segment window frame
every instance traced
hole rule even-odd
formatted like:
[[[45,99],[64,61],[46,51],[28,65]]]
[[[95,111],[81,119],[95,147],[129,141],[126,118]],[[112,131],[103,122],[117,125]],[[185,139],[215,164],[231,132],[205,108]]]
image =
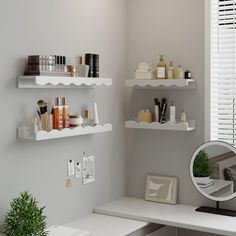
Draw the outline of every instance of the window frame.
[[[204,92],[204,109],[205,113],[204,132],[204,138],[205,142],[210,141],[211,139],[211,78],[212,64],[211,60],[212,56],[212,47],[211,49],[212,35],[211,19],[212,14],[211,1],[213,0],[205,0],[205,25],[204,29],[205,37],[205,59],[204,66],[205,64],[204,77],[205,77],[204,84],[205,87]]]

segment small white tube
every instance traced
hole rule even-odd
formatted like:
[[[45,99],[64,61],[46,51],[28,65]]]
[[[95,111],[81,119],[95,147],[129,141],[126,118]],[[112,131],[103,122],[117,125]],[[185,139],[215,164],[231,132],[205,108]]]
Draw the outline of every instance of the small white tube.
[[[176,123],[176,109],[174,105],[173,106],[173,102],[170,107],[170,122],[172,123]]]
[[[94,103],[94,125],[99,125],[98,111],[97,107],[97,103]]]
[[[155,105],[155,112],[156,122],[159,123],[159,106],[157,105]]]

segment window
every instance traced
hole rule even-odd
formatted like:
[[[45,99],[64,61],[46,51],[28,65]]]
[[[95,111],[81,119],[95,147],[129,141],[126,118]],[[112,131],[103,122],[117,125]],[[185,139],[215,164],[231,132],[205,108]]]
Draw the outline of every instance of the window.
[[[218,140],[227,142],[233,145],[236,145],[236,27],[236,0],[211,0],[211,62],[210,103],[210,140]]]

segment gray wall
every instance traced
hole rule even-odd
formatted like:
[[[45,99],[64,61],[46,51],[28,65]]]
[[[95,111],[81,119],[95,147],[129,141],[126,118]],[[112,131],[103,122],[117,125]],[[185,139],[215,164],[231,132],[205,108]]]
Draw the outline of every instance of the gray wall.
[[[0,185],[1,189],[0,198],[0,221],[8,208],[10,200],[23,190],[29,190],[40,201],[41,205],[46,205],[46,214],[48,218],[48,224],[64,223],[89,213],[95,206],[125,195],[126,185],[126,163],[125,156],[123,119],[124,121],[124,92],[123,81],[126,75],[127,41],[126,27],[127,23],[127,0],[92,0],[88,1],[78,0],[20,0],[2,0],[0,4],[0,27],[1,31],[0,42],[0,76],[1,80],[0,85],[1,114],[0,121]],[[25,90],[16,88],[16,76],[23,74],[26,55],[32,54],[60,54],[69,56],[72,62],[81,54],[87,52],[96,52],[100,54],[101,76],[113,77],[113,86],[108,88],[99,88],[95,90],[62,89],[56,90],[45,89],[41,90]],[[42,98],[52,102],[55,96],[64,96],[68,97],[72,113],[80,110],[81,106],[97,101],[101,122],[113,122],[113,132],[104,134],[79,137],[41,142],[21,142],[16,139],[16,127],[29,122],[36,107],[37,100]],[[94,154],[96,159],[96,183],[83,186],[79,181],[73,179],[73,187],[69,190],[65,188],[66,174],[66,163],[68,159],[81,160],[83,151],[89,154]]]
[[[153,99],[156,95],[160,98],[164,96],[175,102],[178,116],[183,108],[186,111],[189,118],[196,119],[197,123],[197,130],[187,133],[162,131],[128,130],[128,196],[144,197],[146,175],[151,174],[177,176],[179,180],[178,193],[178,203],[190,204],[198,206],[202,204],[213,204],[200,195],[194,187],[189,176],[189,165],[191,156],[197,146],[204,142],[204,0],[170,0],[166,1],[156,0],[128,0],[128,51],[129,77],[133,78],[135,69],[139,63],[144,61],[149,62],[158,63],[160,54],[164,54],[167,61],[173,60],[175,65],[179,65],[192,71],[193,75],[197,82],[197,89],[192,91],[175,90],[171,91],[127,90],[127,96],[126,119],[132,119],[137,116],[138,110],[148,108],[153,110]],[[236,208],[236,199],[226,204],[231,208]],[[180,236],[183,231],[179,230]],[[185,232],[187,236],[191,233]]]
[[[144,197],[145,181],[147,174],[179,176],[179,203],[200,205],[210,203],[195,190],[191,182],[188,169],[191,155],[197,146],[204,141],[204,0],[171,0],[167,1],[147,0],[128,0],[128,29],[127,25],[127,0],[92,0],[88,1],[76,0],[40,0],[6,0],[0,2],[0,26],[1,30],[0,45],[0,76],[1,80],[0,87],[1,111],[0,122],[1,126],[0,159],[1,186],[0,203],[0,222],[8,208],[10,200],[23,190],[28,190],[36,196],[42,205],[47,205],[48,224],[63,223],[87,214],[97,205],[125,195],[127,186],[129,196]],[[109,88],[99,88],[95,90],[21,90],[16,88],[16,76],[22,74],[27,54],[64,54],[70,57],[73,62],[77,56],[85,52],[96,52],[101,54],[101,75],[113,77],[113,86]],[[28,122],[34,112],[36,101],[41,98],[51,101],[56,96],[67,96],[70,102],[72,112],[78,111],[85,105],[97,100],[100,112],[100,119],[105,122],[113,121],[113,132],[109,134],[102,134],[36,143],[32,142],[20,142],[16,140],[16,127]],[[131,79],[138,63],[142,61],[158,62],[160,54],[164,54],[166,58],[191,70],[197,82],[197,89],[193,91],[136,91],[123,89],[127,70]],[[197,130],[189,133],[129,130],[124,132],[123,126],[124,118],[133,119],[141,108],[152,108],[154,96],[164,96],[175,101],[178,115],[184,107],[189,117],[197,120]],[[73,187],[69,190],[65,188],[66,172],[66,161],[70,159],[81,160],[83,151],[96,156],[96,183],[84,186],[78,181],[73,180]],[[236,201],[231,201],[225,206],[236,207]],[[124,99],[126,90],[126,102]]]

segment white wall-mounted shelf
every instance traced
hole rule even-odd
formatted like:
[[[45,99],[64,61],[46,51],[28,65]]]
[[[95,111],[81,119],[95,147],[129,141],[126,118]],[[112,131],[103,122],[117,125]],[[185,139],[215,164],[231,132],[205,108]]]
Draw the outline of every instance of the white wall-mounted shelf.
[[[147,79],[132,79],[130,80],[126,80],[125,82],[125,86],[127,87],[139,89],[195,89],[196,87],[196,81],[192,79],[151,79],[153,80]]]
[[[18,139],[23,140],[39,141],[46,140],[62,138],[77,136],[83,135],[94,134],[98,133],[111,132],[112,130],[112,125],[110,124],[106,124],[104,125],[89,126],[83,127],[71,128],[67,128],[60,131],[58,130],[53,130],[49,132],[43,131],[38,131],[37,133],[33,133],[31,127],[22,127],[18,128]]]
[[[149,123],[145,122],[127,121],[125,122],[125,126],[126,128],[141,129],[161,130],[166,130],[179,131],[183,131],[188,132],[186,131],[191,131],[195,130],[196,126],[196,121],[194,120],[190,120],[187,122],[181,122],[174,124],[170,122],[169,122],[162,124],[155,122]]]
[[[18,88],[93,88],[97,86],[111,86],[112,84],[112,79],[110,78],[90,78],[74,77],[70,77],[40,76],[20,76],[17,78],[18,82]]]

